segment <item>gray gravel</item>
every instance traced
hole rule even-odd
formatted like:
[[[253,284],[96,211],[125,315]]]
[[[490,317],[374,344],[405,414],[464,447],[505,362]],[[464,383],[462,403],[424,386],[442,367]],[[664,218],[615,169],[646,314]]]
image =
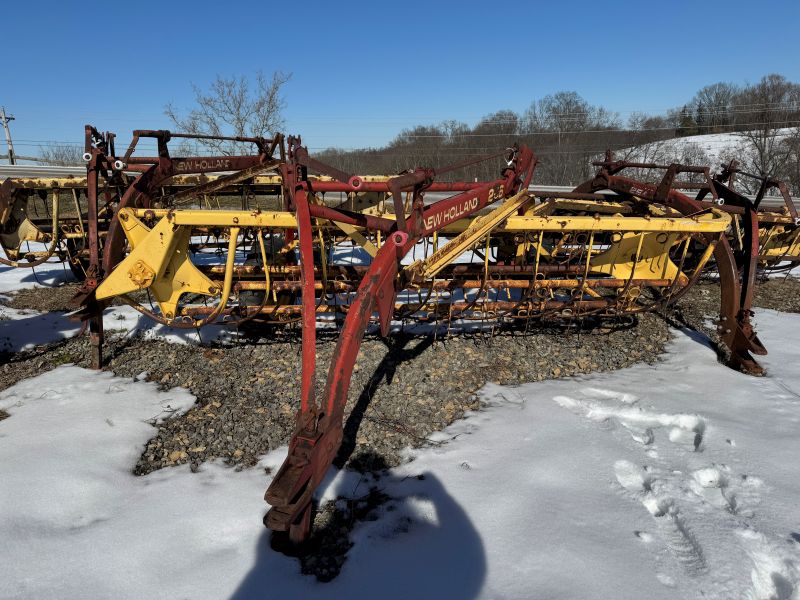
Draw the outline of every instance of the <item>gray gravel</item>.
[[[780,278],[773,278],[760,282],[756,288],[755,305],[759,307],[768,308],[784,312],[800,312],[800,280],[793,277],[782,277]]]
[[[348,460],[353,468],[372,470],[362,456],[379,456],[388,465],[397,465],[402,448],[423,444],[429,434],[443,428],[480,404],[473,393],[488,381],[509,384],[617,368],[657,357],[669,335],[665,323],[654,315],[644,315],[637,327],[563,334],[537,332],[529,335],[457,336],[446,340],[398,335],[386,341],[372,337],[365,339],[357,360],[351,384],[347,413],[354,416],[348,420],[340,464]],[[197,405],[184,415],[166,422],[148,445],[135,470],[142,474],[171,464],[189,462],[195,465],[212,458],[222,458],[233,464],[253,465],[263,453],[285,443],[291,433],[300,381],[300,345],[296,335],[285,334],[257,344],[219,348],[178,347],[159,341],[122,349],[109,366],[119,375],[133,376],[147,369],[148,378],[168,387],[179,385],[188,388],[199,397]],[[318,397],[322,397],[324,378],[336,341],[330,336],[318,343]]]
[[[42,312],[69,311],[68,303],[80,287],[77,283],[70,283],[56,287],[48,287],[24,288],[10,295],[7,299],[3,300],[3,304],[16,309],[25,309],[34,310]]]

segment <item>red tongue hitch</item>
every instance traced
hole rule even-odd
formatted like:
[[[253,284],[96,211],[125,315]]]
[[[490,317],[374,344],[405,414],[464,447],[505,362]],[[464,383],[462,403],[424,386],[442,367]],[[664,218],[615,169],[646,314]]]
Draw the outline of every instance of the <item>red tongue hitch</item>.
[[[312,497],[335,458],[342,440],[344,412],[353,368],[365,332],[376,312],[381,334],[388,335],[398,290],[402,259],[421,238],[441,229],[460,218],[468,217],[491,203],[516,194],[523,184],[527,186],[536,163],[532,152],[524,146],[515,151],[511,164],[504,170],[502,178],[473,187],[461,193],[425,206],[421,193],[432,183],[436,173],[433,169],[421,169],[385,182],[385,191],[394,194],[397,231],[391,231],[362,278],[346,316],[328,372],[323,399],[317,403],[314,396],[316,309],[313,236],[311,219],[309,183],[298,178],[292,181],[302,170],[286,169],[292,175],[284,180],[284,188],[291,196],[297,214],[302,275],[302,314],[303,334],[301,404],[287,457],[265,494],[265,500],[272,506],[264,518],[265,527],[280,532],[287,532],[291,542],[298,544],[307,539],[312,523]],[[411,213],[406,217],[402,196],[405,192],[412,196]],[[302,161],[309,162],[305,154],[290,148],[290,156],[300,156]],[[353,187],[358,187],[353,176],[346,181]],[[336,214],[327,213],[326,217],[336,221]]]

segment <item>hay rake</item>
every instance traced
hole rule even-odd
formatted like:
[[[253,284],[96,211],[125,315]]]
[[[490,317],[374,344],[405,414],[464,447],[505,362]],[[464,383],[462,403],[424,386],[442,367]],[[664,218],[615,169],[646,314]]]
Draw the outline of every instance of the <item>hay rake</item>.
[[[768,177],[748,173],[739,169],[736,161],[732,161],[724,166],[716,180],[726,185],[726,192],[729,196],[735,195],[739,204],[747,203],[734,189],[736,177],[740,176],[758,182],[758,188],[755,196],[752,200],[753,209],[757,211],[758,228],[757,239],[757,268],[763,272],[768,273],[788,271],[800,264],[800,217],[785,183]],[[747,240],[744,227],[735,215],[732,234],[732,245],[742,253]],[[781,210],[764,209],[761,205],[767,194],[772,189],[777,190],[784,204]]]
[[[789,255],[775,230],[771,247],[764,231],[777,224],[796,231],[797,222],[770,221],[757,212],[757,204],[733,190],[731,173],[711,177],[708,168],[601,161],[596,176],[569,193],[551,194],[530,189],[537,159],[527,146],[515,146],[491,156],[439,169],[420,168],[392,177],[370,177],[341,172],[310,157],[299,138],[220,138],[253,144],[252,155],[208,157],[171,157],[169,140],[193,137],[164,131],[136,131],[126,154],[116,156],[113,136],[86,126],[86,212],[80,218],[86,278],[75,300],[90,325],[93,365],[100,367],[103,336],[102,309],[118,297],[149,317],[172,327],[195,328],[210,324],[298,324],[302,330],[302,373],[299,408],[288,456],[264,496],[271,506],[264,523],[299,544],[309,535],[313,494],[338,451],[351,374],[363,336],[371,326],[387,336],[393,324],[411,322],[449,329],[473,324],[527,328],[534,322],[572,323],[580,319],[607,319],[660,309],[674,303],[713,265],[721,281],[720,337],[731,350],[730,366],[758,375],[762,370],[752,356],[766,353],[750,323],[755,270],[773,246],[782,248],[781,261]],[[316,398],[316,329],[332,321],[341,328],[322,397]],[[442,182],[442,176],[477,162],[504,159],[497,180],[480,182]],[[659,183],[648,183],[618,174],[628,168],[665,171]],[[695,198],[685,195],[677,178],[683,172],[700,177]],[[139,140],[155,139],[158,156],[135,156]],[[742,240],[733,248],[729,236]]]
[[[85,216],[81,208],[80,194],[85,190],[85,179],[66,179],[45,178],[41,179],[6,179],[0,186],[0,244],[7,258],[0,257],[0,265],[18,268],[34,268],[54,258],[60,261],[68,261],[73,270],[79,270],[79,256],[86,239]],[[30,250],[30,243],[45,245],[44,250]]]

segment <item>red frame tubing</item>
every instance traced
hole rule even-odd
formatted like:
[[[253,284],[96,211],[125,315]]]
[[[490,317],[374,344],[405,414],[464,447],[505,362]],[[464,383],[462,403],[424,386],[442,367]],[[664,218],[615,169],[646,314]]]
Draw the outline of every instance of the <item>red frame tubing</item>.
[[[767,351],[754,331],[750,319],[753,314],[751,309],[756,272],[755,268],[758,255],[758,221],[752,203],[745,204],[745,235],[749,238],[745,244],[745,256],[741,277],[734,253],[726,237],[722,235],[714,250],[721,287],[719,334],[723,342],[732,352],[727,366],[753,375],[762,375],[765,371],[750,354],[766,355]],[[646,200],[659,202],[656,185],[645,183],[627,177],[611,175],[602,170],[595,179],[578,187],[575,191],[594,191],[605,189],[636,196]],[[686,215],[694,214],[706,209],[701,203],[671,188],[663,200],[664,204],[677,210]],[[732,191],[714,182],[720,197],[730,197],[722,190]]]
[[[459,218],[469,216],[492,202],[512,195],[523,186],[528,187],[537,159],[525,145],[517,153],[512,167],[505,169],[501,179],[486,183],[453,197],[439,201],[422,210],[415,210],[404,223],[406,231],[394,231],[381,247],[360,284],[344,322],[327,376],[324,409],[317,413],[314,406],[301,407],[297,427],[290,443],[288,455],[265,494],[265,500],[272,506],[264,518],[265,526],[275,531],[288,531],[290,542],[302,543],[310,534],[313,494],[336,456],[341,443],[343,419],[353,368],[364,335],[373,314],[377,308],[382,336],[388,334],[398,289],[397,280],[401,259],[418,240]],[[309,378],[313,389],[315,347],[305,346],[315,340],[314,289],[308,282],[313,282],[313,263],[308,280],[304,279],[303,296],[303,388]],[[301,255],[312,256],[310,222],[305,228],[302,203],[307,201],[304,188],[295,195],[301,243]],[[303,238],[307,233],[309,245],[303,244]],[[393,188],[390,180],[387,188]]]
[[[362,181],[358,187],[355,187],[346,182],[334,181],[322,181],[316,180],[312,182],[314,191],[323,193],[328,192],[389,192],[387,182],[374,182]],[[484,184],[473,182],[434,182],[425,190],[431,192],[462,192],[478,188]]]
[[[308,198],[305,188],[301,188],[294,195],[298,225],[302,286],[302,344],[303,348],[301,390],[301,415],[308,415],[310,421],[313,417],[312,411],[315,412],[314,388],[316,329],[316,307],[313,250],[313,233]]]
[[[754,331],[749,318],[754,315],[752,308],[756,282],[759,251],[759,230],[757,207],[752,201],[718,181],[713,182],[716,193],[727,202],[744,209],[744,228],[743,255],[737,265],[732,249],[728,244],[730,259],[733,263],[733,271],[736,275],[735,283],[740,286],[738,292],[739,304],[732,306],[732,311],[739,309],[735,314],[735,321],[722,319],[719,327],[721,336],[731,348],[732,354],[738,348],[743,348],[745,353],[737,352],[736,358],[740,363],[733,366],[752,374],[763,374],[765,370],[748,354],[766,355],[767,351]],[[731,343],[727,342],[726,338],[731,338]],[[729,324],[734,323],[733,330]],[[729,317],[724,312],[723,317]]]
[[[102,157],[101,151],[95,148],[91,152],[91,158],[87,166],[87,212],[90,258],[89,266],[83,288],[91,293],[87,308],[89,316],[89,326],[91,353],[91,369],[100,369],[102,365],[102,348],[104,339],[103,316],[103,308],[94,298],[93,292],[97,287],[101,277],[98,223],[98,171]]]

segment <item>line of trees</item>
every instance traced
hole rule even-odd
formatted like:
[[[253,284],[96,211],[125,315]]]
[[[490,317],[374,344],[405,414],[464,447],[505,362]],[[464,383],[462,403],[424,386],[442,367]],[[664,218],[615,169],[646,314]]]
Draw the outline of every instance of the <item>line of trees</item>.
[[[332,148],[317,153],[317,157],[344,170],[363,173],[395,173],[419,165],[441,166],[491,153],[515,140],[524,141],[533,147],[540,159],[535,181],[545,185],[571,185],[587,179],[595,171],[590,162],[601,157],[605,149],[614,150],[618,158],[644,159],[656,162],[690,162],[696,164],[708,164],[708,158],[698,146],[690,144],[664,144],[665,140],[692,135],[715,133],[736,134],[727,138],[732,146],[719,154],[728,158],[737,158],[745,170],[786,180],[797,195],[800,191],[800,85],[773,73],[755,83],[741,86],[729,83],[718,83],[702,87],[686,105],[661,115],[634,113],[624,122],[618,114],[603,107],[591,105],[576,92],[559,92],[535,101],[521,114],[505,109],[485,116],[473,127],[452,119],[435,125],[421,125],[403,130],[386,147],[351,150]],[[456,171],[451,177],[489,178],[497,176],[496,166],[487,164]]]

